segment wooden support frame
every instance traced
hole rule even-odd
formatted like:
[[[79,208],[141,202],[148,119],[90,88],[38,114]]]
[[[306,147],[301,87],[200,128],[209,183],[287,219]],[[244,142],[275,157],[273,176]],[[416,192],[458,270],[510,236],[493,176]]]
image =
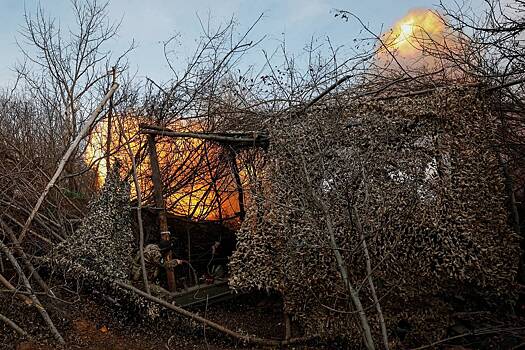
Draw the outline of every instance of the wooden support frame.
[[[268,149],[270,142],[268,135],[264,132],[238,132],[216,133],[183,132],[174,131],[168,128],[152,125],[140,124],[140,132],[144,134],[170,137],[193,138],[212,141],[223,145],[227,145],[232,148],[237,150],[238,149],[259,147],[265,150]]]
[[[263,132],[238,132],[216,133],[180,132],[174,131],[168,128],[154,125],[140,124],[140,132],[148,135],[148,140],[152,140],[156,136],[163,136],[179,138],[194,138],[212,141],[224,146],[228,149],[228,161],[230,165],[237,189],[239,205],[239,216],[242,222],[245,216],[244,199],[244,194],[238,168],[236,161],[236,152],[241,149],[258,147],[267,150],[269,146],[270,140],[267,134]],[[152,162],[152,171],[155,172],[154,167]],[[156,207],[161,207],[157,202]]]
[[[267,134],[262,132],[240,132],[216,133],[179,132],[163,127],[154,125],[140,124],[140,133],[148,135],[148,148],[150,161],[155,202],[155,206],[159,209],[158,220],[161,233],[161,239],[170,241],[170,235],[167,223],[167,218],[163,193],[163,188],[157,151],[155,137],[160,136],[183,138],[193,138],[207,140],[217,143],[228,148],[228,159],[233,174],[237,189],[240,208],[238,213],[241,220],[244,220],[245,214],[243,190],[236,161],[236,151],[241,149],[258,147],[267,150],[269,146],[269,138]],[[175,274],[172,267],[167,269],[168,288],[170,292],[176,291]],[[172,254],[170,250],[164,257],[168,263],[172,259]]]
[[[155,136],[150,134],[148,137],[148,147],[150,162],[152,173],[152,178],[155,202],[156,207],[160,209],[158,215],[158,219],[161,239],[166,240],[171,242],[171,236],[168,228],[166,211],[165,208],[165,204],[163,196],[163,187],[161,177],[160,169],[156,147]],[[168,284],[168,289],[171,293],[176,291],[176,283],[174,269],[170,267],[166,268]],[[172,253],[170,249],[163,258],[168,262],[172,260]]]

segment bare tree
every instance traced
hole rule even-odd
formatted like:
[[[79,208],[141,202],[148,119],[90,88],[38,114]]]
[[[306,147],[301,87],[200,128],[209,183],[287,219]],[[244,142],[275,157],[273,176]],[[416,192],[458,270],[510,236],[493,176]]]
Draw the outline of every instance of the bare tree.
[[[73,0],[71,3],[74,14],[75,22],[74,27],[63,28],[57,19],[49,18],[42,5],[38,6],[34,15],[26,10],[25,17],[26,24],[21,33],[23,40],[18,43],[26,61],[17,70],[27,84],[37,91],[42,98],[50,100],[54,103],[58,113],[62,116],[64,128],[58,128],[67,132],[68,140],[72,140],[92,108],[93,100],[100,100],[100,91],[97,86],[108,74],[108,68],[113,66],[118,67],[119,73],[124,67],[119,66],[124,55],[113,60],[110,47],[111,43],[119,28],[119,23],[114,23],[108,18],[107,11],[108,2],[100,3],[96,0],[88,1],[81,1]]]

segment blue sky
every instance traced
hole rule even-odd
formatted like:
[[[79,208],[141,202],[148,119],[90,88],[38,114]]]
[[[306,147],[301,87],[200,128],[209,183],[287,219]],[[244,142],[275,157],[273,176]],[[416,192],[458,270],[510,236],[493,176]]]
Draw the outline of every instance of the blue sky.
[[[148,76],[158,81],[164,81],[170,75],[162,54],[162,41],[175,34],[179,34],[182,45],[180,55],[190,54],[189,50],[201,31],[197,16],[204,18],[211,16],[212,23],[219,23],[228,20],[233,14],[237,19],[241,30],[249,26],[264,12],[264,17],[255,30],[252,39],[267,35],[266,39],[250,58],[255,61],[259,59],[261,50],[273,51],[284,37],[290,52],[299,54],[306,43],[313,37],[323,38],[329,36],[334,44],[350,46],[354,38],[359,35],[359,26],[354,23],[346,23],[334,17],[331,11],[335,9],[346,9],[356,14],[375,31],[388,28],[412,8],[433,8],[439,0],[313,0],[152,0],[110,0],[109,17],[117,21],[122,19],[120,34],[114,45],[115,51],[124,50],[134,38],[138,47],[129,55],[130,64],[140,77]],[[24,6],[31,11],[35,9],[38,2],[34,0],[0,0],[0,86],[6,86],[13,78],[12,67],[21,57],[15,41],[24,22]],[[41,4],[50,15],[59,19],[62,26],[67,26],[72,21],[72,12],[69,0],[41,0]],[[467,0],[474,7],[480,4],[482,0]]]

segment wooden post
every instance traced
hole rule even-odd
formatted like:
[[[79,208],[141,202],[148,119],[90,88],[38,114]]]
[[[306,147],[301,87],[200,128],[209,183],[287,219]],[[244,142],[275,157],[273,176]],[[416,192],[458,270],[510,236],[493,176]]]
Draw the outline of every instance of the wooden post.
[[[110,98],[109,103],[108,117],[107,128],[106,153],[106,176],[110,175],[111,167],[110,158],[112,143],[112,120],[114,105],[113,98],[113,94]],[[112,75],[112,83],[115,83],[116,79],[116,68],[117,67],[113,66],[111,71]]]
[[[290,315],[286,312],[284,312],[284,316],[285,332],[285,340],[290,340],[292,335],[291,324]]]
[[[188,226],[186,226],[187,242],[187,251],[188,251],[187,256],[187,260],[191,265],[191,239],[190,230]]]
[[[158,217],[159,226],[161,233],[161,239],[166,240],[171,242],[170,233],[168,229],[167,218],[163,196],[163,190],[156,146],[154,135],[148,135],[148,146],[153,186],[155,202],[156,207],[159,208]],[[176,291],[175,275],[173,268],[167,268],[168,289],[171,293]],[[163,258],[168,262],[172,260],[172,253],[170,249]]]
[[[240,179],[239,169],[237,165],[236,158],[236,154],[235,150],[231,147],[229,147],[229,155],[228,159],[229,159],[231,170],[234,177],[235,182],[237,189],[238,194],[239,210],[239,215],[241,222],[244,221],[245,217],[244,196],[241,178]]]

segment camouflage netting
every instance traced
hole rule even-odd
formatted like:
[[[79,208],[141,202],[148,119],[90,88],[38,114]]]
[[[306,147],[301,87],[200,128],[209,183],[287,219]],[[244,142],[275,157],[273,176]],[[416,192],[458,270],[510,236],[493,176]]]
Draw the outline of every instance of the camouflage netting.
[[[75,233],[51,251],[47,258],[60,270],[77,277],[77,275],[87,275],[104,278],[123,280],[128,280],[131,263],[134,238],[131,227],[130,202],[130,191],[129,184],[125,181],[121,180],[118,174],[118,169],[113,169],[97,198],[90,203],[88,213]]]
[[[424,96],[400,98],[384,101],[362,99],[341,104],[342,98],[313,109],[306,115],[283,115],[275,117],[263,127],[269,130],[272,142],[266,157],[266,167],[259,172],[256,183],[251,183],[252,199],[245,222],[238,236],[237,250],[231,260],[231,286],[240,289],[268,289],[282,293],[287,311],[311,334],[319,334],[327,338],[342,336],[352,342],[360,342],[359,324],[348,294],[341,280],[330,244],[327,223],[333,224],[337,242],[349,271],[349,278],[357,288],[377,340],[379,341],[379,325],[366,278],[365,260],[356,223],[360,221],[371,258],[373,278],[391,338],[400,324],[409,325],[404,344],[424,344],[442,337],[450,320],[451,300],[477,299],[493,307],[513,300],[518,256],[518,240],[508,227],[503,183],[494,149],[496,121],[473,90],[448,88]],[[328,213],[322,210],[323,203],[329,207]]]
[[[46,257],[47,262],[52,266],[54,271],[60,271],[67,278],[85,281],[87,287],[94,288],[117,300],[117,304],[123,307],[124,312],[130,311],[135,316],[145,316],[150,319],[155,319],[159,317],[161,310],[160,306],[122,287],[113,282],[120,281],[129,284],[130,275],[134,253],[134,237],[131,224],[130,187],[128,182],[120,178],[118,162],[108,176],[105,183],[98,196],[89,204],[88,213],[75,233],[51,251]]]

